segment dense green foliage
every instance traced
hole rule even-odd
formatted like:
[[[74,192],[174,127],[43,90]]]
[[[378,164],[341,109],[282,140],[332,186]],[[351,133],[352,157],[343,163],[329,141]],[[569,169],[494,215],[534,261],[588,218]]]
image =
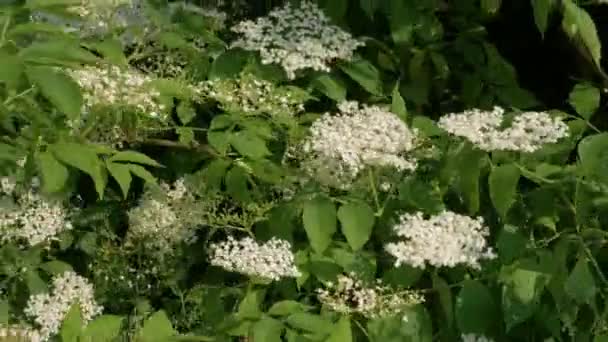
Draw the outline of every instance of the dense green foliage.
[[[240,34],[229,29],[248,17],[266,15],[277,4],[267,1],[218,4],[228,18],[155,0],[125,11],[130,19],[114,27],[117,6],[95,5],[91,19],[76,16],[69,8],[84,2],[73,0],[0,0],[0,196],[0,325],[40,328],[25,311],[30,296],[51,291],[54,277],[71,270],[88,279],[104,312],[91,320],[75,304],[65,316],[56,341],[253,341],[257,342],[354,341],[459,341],[468,333],[498,341],[608,341],[608,134],[596,122],[605,120],[601,100],[604,93],[600,33],[588,11],[601,4],[561,0],[510,0],[529,3],[536,27],[529,35],[543,35],[549,30],[560,30],[569,46],[593,75],[574,84],[563,108],[547,108],[532,92],[519,85],[517,71],[490,40],[486,27],[500,12],[502,0],[316,0],[332,22],[361,42],[350,59],[333,58],[329,70],[302,69],[290,75],[278,64],[265,64],[259,53],[232,46]],[[345,99],[381,106],[418,132],[415,171],[372,166],[349,178],[348,187],[333,178],[335,169],[310,177],[310,172],[331,164],[306,159],[306,149],[298,149],[310,137],[309,128],[327,112],[336,113]],[[486,239],[497,257],[480,260],[480,268],[461,263],[451,267],[397,265],[384,245],[397,240],[393,230],[403,213],[435,215],[447,210],[474,218],[482,217],[490,232]],[[437,122],[444,114],[475,108],[491,111],[497,105],[511,112],[544,111],[567,124],[569,136],[531,152],[486,151],[464,139],[448,134]],[[211,263],[213,245],[229,239],[253,238],[259,243],[281,239],[290,243],[298,276],[270,279],[229,271]],[[379,279],[390,293],[401,293],[412,302],[391,313],[374,315],[334,310],[320,300],[319,290],[347,274],[373,287]],[[31,216],[58,231],[33,244],[24,222]],[[89,33],[84,25],[68,31],[65,22],[110,20],[102,30]],[[42,200],[56,212],[52,223],[40,211]],[[52,20],[31,20],[42,12]]]

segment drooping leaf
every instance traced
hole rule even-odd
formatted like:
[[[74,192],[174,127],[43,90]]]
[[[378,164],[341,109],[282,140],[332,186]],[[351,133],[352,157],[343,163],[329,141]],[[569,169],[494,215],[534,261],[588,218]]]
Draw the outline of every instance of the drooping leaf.
[[[176,335],[176,331],[174,330],[171,322],[164,311],[161,310],[155,313],[146,320],[142,328],[138,333],[137,342],[164,342],[169,340]]]
[[[375,217],[373,209],[368,205],[364,203],[348,203],[341,206],[337,212],[337,216],[341,224],[341,230],[352,249],[357,250],[361,249],[370,238],[375,221]]]
[[[135,163],[153,166],[158,167],[162,166],[161,164],[144,154],[139,152],[133,151],[120,151],[108,159],[111,162],[126,162]]]
[[[592,273],[585,258],[580,258],[564,284],[566,293],[579,303],[583,304],[586,303],[590,303],[594,299],[597,292],[597,287]]]
[[[150,184],[157,184],[156,178],[147,170],[143,167],[139,165],[132,164],[128,164],[129,169],[131,173],[142,179],[146,182]]]
[[[596,26],[592,18],[586,10],[578,5],[574,0],[563,0],[563,15],[562,26],[565,32],[573,39],[579,38],[591,57],[592,61],[599,67],[601,68],[600,60],[601,58],[601,42],[599,38]]]
[[[578,146],[578,153],[582,169],[585,175],[596,179],[608,184],[608,133],[602,133],[600,134],[590,135],[581,140]]]
[[[281,342],[281,335],[284,328],[282,323],[278,320],[269,317],[265,317],[253,324],[253,340],[256,341]]]
[[[495,167],[491,171],[488,181],[489,183],[490,196],[497,211],[504,219],[508,211],[515,201],[517,192],[517,187],[520,176],[519,168],[512,164],[507,164]]]
[[[336,323],[331,333],[326,342],[349,342],[353,341],[352,331],[351,326],[350,320],[348,316],[344,316]]]
[[[571,106],[575,109],[577,113],[587,120],[596,112],[599,107],[600,103],[600,90],[590,84],[586,83],[578,83],[569,94],[569,102]]]
[[[392,96],[391,112],[395,114],[401,118],[405,123],[407,119],[407,110],[405,102],[403,98],[400,93],[398,81],[393,89]]]
[[[373,64],[366,60],[362,59],[358,59],[349,63],[345,63],[340,65],[341,70],[343,71],[370,93],[374,95],[382,95],[383,89],[380,72]]]
[[[337,216],[335,206],[331,200],[323,196],[319,196],[306,202],[303,209],[303,222],[306,233],[312,247],[316,252],[321,253],[330,245],[333,234],[336,232],[337,226]]]
[[[116,315],[103,315],[96,318],[92,321],[88,323],[82,335],[83,342],[111,342],[116,340],[119,336],[121,332],[121,328],[124,318]]]
[[[30,66],[26,68],[27,78],[37,87],[45,98],[71,119],[75,119],[79,117],[82,109],[83,99],[78,85],[74,80],[64,73],[49,67],[35,66]]]
[[[69,176],[69,172],[67,168],[55,158],[51,152],[45,151],[37,154],[37,159],[42,177],[42,184],[44,192],[53,193],[59,191],[64,188]]]
[[[328,74],[322,74],[314,79],[313,84],[315,88],[331,99],[338,102],[344,100],[346,97],[347,90],[343,82],[336,77]]]
[[[118,163],[113,163],[109,161],[106,161],[106,166],[111,176],[116,180],[120,187],[122,192],[125,199],[127,198],[131,183],[132,179],[131,174],[131,170],[129,166],[124,164]]]
[[[107,175],[104,168],[95,151],[82,145],[76,143],[60,142],[49,147],[56,159],[57,159],[64,163],[82,171],[89,175],[93,179],[96,190],[100,198],[102,198],[107,181]]]
[[[83,323],[81,312],[79,304],[73,304],[64,319],[60,330],[61,342],[78,342],[82,331]]]
[[[471,280],[465,282],[456,299],[455,312],[457,326],[464,333],[469,333],[484,334],[495,324],[498,318],[494,300],[488,288],[479,281]]]
[[[548,22],[549,17],[554,8],[556,1],[554,0],[530,0],[532,5],[535,23],[542,36],[544,36],[547,28]]]

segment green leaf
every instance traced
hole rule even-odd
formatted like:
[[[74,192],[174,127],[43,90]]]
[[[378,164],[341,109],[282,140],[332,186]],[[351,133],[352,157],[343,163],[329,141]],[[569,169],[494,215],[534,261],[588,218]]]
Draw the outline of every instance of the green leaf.
[[[478,281],[474,280],[466,280],[456,299],[455,313],[457,325],[462,333],[469,333],[484,334],[495,324],[498,318],[494,301],[490,292],[485,285]]]
[[[373,209],[368,205],[364,203],[348,203],[341,206],[337,212],[337,216],[341,224],[341,230],[352,249],[357,250],[361,249],[370,238],[375,221],[375,217]]]
[[[405,102],[400,93],[399,87],[399,83],[398,81],[393,89],[392,96],[391,112],[392,112],[398,116],[405,122],[406,122],[407,118],[407,110]]]
[[[479,181],[481,169],[487,156],[485,152],[478,150],[466,148],[458,154],[456,159],[457,161],[454,170],[457,174],[456,179],[456,186],[466,203],[470,215],[473,215],[478,212],[480,204]]]
[[[372,19],[374,18],[374,15],[377,10],[379,6],[379,4],[378,0],[358,0],[360,1],[360,5],[363,11]]]
[[[493,168],[488,180],[489,184],[490,197],[497,211],[504,220],[508,211],[515,201],[517,192],[517,187],[520,176],[519,168],[512,164],[498,166]]]
[[[534,315],[540,302],[541,297],[545,287],[550,279],[550,275],[543,270],[534,262],[532,263],[520,263],[514,266],[503,266],[501,273],[500,279],[503,284],[502,303],[503,314],[507,329],[508,330],[520,323],[525,321]]]
[[[586,176],[594,178],[601,181],[606,184],[608,184],[608,133],[602,133],[585,137],[578,145],[578,153],[583,172]]]
[[[0,52],[0,82],[5,82],[9,88],[17,88],[22,78],[24,70],[24,66],[21,60],[16,56],[7,54],[3,52]]]
[[[156,178],[147,170],[143,167],[139,165],[132,164],[128,164],[129,169],[133,174],[142,179],[146,182],[150,184],[157,184]]]
[[[310,332],[328,334],[332,331],[333,327],[332,323],[327,319],[321,316],[313,314],[307,313],[295,313],[287,317],[286,322],[289,325],[294,328]]]
[[[47,292],[47,286],[44,280],[43,281],[38,272],[34,270],[28,270],[25,277],[25,280],[30,296],[41,293]]]
[[[563,0],[563,15],[562,26],[564,30],[572,39],[579,38],[586,48],[591,58],[600,69],[601,67],[600,61],[601,57],[601,44],[595,24],[592,18],[586,10],[579,6],[572,0]]]
[[[81,0],[27,0],[25,4],[27,8],[34,9],[38,9],[46,7],[64,6],[73,5],[77,5],[81,4]]]
[[[184,101],[183,101],[178,105],[177,110],[177,115],[180,121],[183,125],[186,125],[192,121],[192,119],[196,117],[196,113],[190,102]]]
[[[532,5],[535,23],[543,38],[546,31],[549,17],[556,3],[556,0],[530,0]]]
[[[231,164],[231,162],[227,160],[223,159],[216,159],[211,162],[203,172],[206,183],[211,191],[215,191],[216,190],[220,190],[223,180],[228,168]]]
[[[211,65],[211,69],[208,76],[210,80],[214,79],[218,79],[231,78],[236,77],[241,71],[244,67],[246,63],[248,58],[248,54],[244,51],[240,50],[228,50],[216,58]]]
[[[119,336],[121,332],[121,328],[124,318],[116,315],[103,315],[98,317],[89,323],[87,325],[83,333],[84,342],[111,342],[116,340]]]
[[[162,165],[146,155],[142,153],[134,151],[122,151],[115,154],[107,160],[111,162],[128,162],[142,164],[157,167],[161,167]]]
[[[242,320],[247,319],[256,320],[260,318],[262,314],[260,308],[264,300],[265,292],[264,290],[249,290],[239,304],[238,312],[236,314],[237,318]]]
[[[52,276],[60,275],[68,271],[73,271],[73,269],[71,265],[67,263],[57,260],[51,260],[53,261],[46,262],[40,265],[40,269],[44,270],[46,273]]]
[[[428,313],[422,305],[418,305],[414,307],[408,308],[400,314],[396,315],[372,319],[368,321],[367,329],[369,333],[371,342],[429,342],[433,341],[431,320]]]
[[[86,147],[86,146],[75,143],[58,143],[50,146],[49,148],[57,159],[66,164],[76,168],[88,174],[94,181],[96,190],[100,198],[103,198],[103,195],[107,180],[107,176],[102,164],[94,151]]]
[[[98,62],[99,60],[94,54],[82,48],[74,41],[63,40],[58,40],[37,41],[25,48],[20,50],[19,55],[27,62],[38,64],[77,66],[82,63],[93,64]]]
[[[123,51],[123,47],[120,41],[112,38],[109,38],[102,41],[93,43],[88,45],[88,47],[97,51],[108,61],[113,64],[121,66],[127,66],[128,62],[126,57]]]
[[[305,230],[312,247],[316,252],[321,253],[330,245],[333,234],[336,232],[337,226],[336,220],[337,216],[335,206],[331,200],[323,196],[319,196],[306,202],[303,208],[303,222]]]
[[[327,74],[321,74],[313,80],[313,86],[318,90],[331,99],[337,102],[343,101],[346,97],[347,91],[345,86],[341,80],[334,76]]]
[[[587,120],[596,112],[599,107],[601,94],[599,89],[590,84],[586,83],[578,83],[569,94],[569,102],[571,106],[575,109],[577,113]]]
[[[436,274],[433,274],[432,277],[433,288],[437,293],[439,297],[439,302],[445,318],[446,320],[447,326],[450,330],[454,323],[454,311],[453,298],[450,287],[447,282]]]
[[[71,119],[76,119],[80,116],[83,100],[79,85],[70,77],[63,72],[55,70],[51,67],[33,66],[28,66],[26,69],[27,76],[31,83],[37,86],[40,91],[45,98]]]
[[[171,322],[164,311],[160,310],[152,315],[145,321],[144,325],[139,332],[137,341],[142,342],[165,342],[169,340],[178,333],[174,330]]]
[[[255,159],[259,159],[271,154],[266,145],[266,141],[259,137],[258,135],[251,131],[241,131],[236,133],[235,133],[230,136],[230,143],[241,155],[249,157]]]
[[[363,87],[367,91],[374,95],[382,95],[383,89],[380,73],[376,67],[368,61],[363,59],[359,59],[348,63],[340,64],[340,68],[355,81]]]
[[[42,182],[43,190],[48,193],[52,193],[57,192],[64,188],[69,176],[69,172],[67,168],[55,158],[51,152],[45,151],[47,152],[41,152],[37,154],[37,160],[42,177]]]
[[[274,318],[265,317],[253,324],[253,341],[281,342],[281,335],[284,328],[282,323]]]
[[[593,276],[589,268],[587,260],[584,258],[580,258],[572,271],[566,281],[564,287],[567,294],[579,303],[584,304],[584,303],[591,304],[597,293],[597,287]]]
[[[486,13],[491,14],[493,15],[497,13],[500,8],[502,1],[503,0],[482,0],[481,3],[481,7]]]
[[[388,4],[388,11],[387,15],[389,20],[391,35],[393,42],[399,46],[408,44],[412,38],[415,26],[417,24],[416,15],[420,13],[410,4],[406,2],[398,0],[385,0]]]
[[[336,324],[326,342],[348,342],[353,341],[352,331],[349,316],[342,316]]]
[[[251,202],[251,196],[248,187],[248,174],[244,168],[237,166],[233,166],[227,173],[225,178],[226,188],[226,192],[233,198],[238,201],[243,202]]]
[[[109,161],[106,161],[106,166],[110,174],[116,181],[119,185],[125,199],[127,198],[131,183],[132,179],[131,175],[130,166],[128,165],[117,163],[113,163]]]
[[[10,305],[8,301],[6,300],[0,300],[0,324],[7,325],[8,325],[9,321],[9,313]]]
[[[308,306],[299,302],[291,300],[285,300],[278,302],[274,303],[270,308],[267,313],[274,316],[286,316],[298,312],[302,312],[307,310]]]
[[[82,330],[83,323],[81,315],[80,306],[77,304],[73,304],[64,319],[60,330],[61,342],[78,342],[81,334]]]
[[[230,145],[230,140],[232,136],[231,132],[219,131],[211,131],[211,130],[207,132],[207,139],[210,145],[215,149],[221,154],[225,154],[227,150]]]
[[[426,137],[431,137],[438,136],[443,134],[443,130],[442,130],[437,126],[436,122],[429,118],[428,117],[419,115],[420,116],[415,116],[412,120],[412,128],[416,129]]]

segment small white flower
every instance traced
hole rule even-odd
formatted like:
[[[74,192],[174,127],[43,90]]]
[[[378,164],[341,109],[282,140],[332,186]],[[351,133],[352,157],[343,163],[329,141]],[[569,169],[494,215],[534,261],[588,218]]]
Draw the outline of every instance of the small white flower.
[[[253,239],[248,237],[237,241],[232,237],[228,237],[228,240],[220,243],[210,245],[210,252],[211,256],[210,261],[212,265],[221,267],[227,270],[240,273],[251,276],[255,276],[272,280],[278,280],[285,277],[299,277],[300,273],[294,263],[294,256],[291,250],[291,246],[289,242],[281,239],[273,238],[265,243],[260,245]]]
[[[354,273],[348,276],[339,274],[336,285],[330,282],[326,284],[326,289],[317,289],[317,296],[322,303],[333,311],[346,314],[358,313],[368,318],[375,318],[395,315],[400,313],[405,309],[414,305],[424,302],[424,297],[413,291],[396,291],[378,281],[370,286],[355,278]],[[404,315],[403,320],[408,319]]]
[[[0,240],[4,242],[9,241],[15,241],[32,246],[52,241],[56,239],[57,235],[64,231],[72,229],[72,225],[68,220],[68,213],[65,207],[61,203],[48,200],[32,190],[22,194],[17,194],[15,205],[12,207],[0,207]],[[14,191],[14,187],[10,181],[6,181],[11,185],[5,188],[5,184],[2,184],[3,192],[8,193],[4,190],[9,190]]]
[[[275,9],[269,13],[267,17],[259,18],[255,21],[244,21],[234,27],[233,31],[243,36],[231,45],[247,50],[259,51],[263,64],[277,63],[282,66],[290,79],[296,78],[295,71],[303,69],[312,69],[322,71],[329,71],[331,62],[338,59],[347,60],[351,59],[355,50],[364,43],[352,38],[350,34],[331,24],[330,20],[317,5],[309,1],[302,1],[299,7],[293,7],[288,2],[284,7]]]
[[[395,267],[405,264],[424,269],[428,265],[436,267],[454,267],[460,264],[466,265],[476,269],[480,268],[479,260],[496,258],[491,248],[487,247],[485,238],[490,234],[481,217],[475,219],[448,211],[444,211],[425,220],[423,213],[405,214],[400,217],[400,222],[392,228],[398,235],[406,240],[386,244],[385,250],[396,258]]]
[[[53,279],[53,284],[51,293],[42,293],[33,295],[29,297],[24,313],[28,316],[31,317],[38,327],[44,341],[58,333],[61,323],[72,306],[77,303],[79,304],[82,318],[85,323],[91,321],[94,317],[102,312],[103,308],[96,303],[94,296],[94,289],[87,279],[82,277],[71,271],[67,271]]]
[[[517,115],[510,126],[506,128],[500,128],[503,124],[504,109],[495,106],[492,111],[484,111],[477,109],[468,110],[461,113],[451,113],[439,119],[438,126],[449,133],[466,139],[479,148],[486,151],[510,151],[533,152],[541,148],[544,144],[555,143],[560,139],[568,136],[568,126],[560,119],[543,112],[524,112]]]
[[[400,171],[405,170],[415,170],[418,162],[409,154],[416,146],[416,140],[417,132],[409,128],[402,120],[392,113],[377,106],[360,105],[355,101],[341,103],[339,107],[340,113],[336,115],[326,114],[312,124],[309,137],[302,146],[303,153],[308,156],[303,163],[305,169],[312,175],[321,180],[327,179],[344,187],[348,187],[349,183],[358,176],[361,171],[369,166],[384,167],[391,167]]]

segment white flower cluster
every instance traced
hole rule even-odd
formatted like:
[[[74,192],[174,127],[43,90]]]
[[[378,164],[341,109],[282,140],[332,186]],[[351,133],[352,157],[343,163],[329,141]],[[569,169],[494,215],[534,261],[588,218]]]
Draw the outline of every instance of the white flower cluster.
[[[485,225],[482,217],[475,219],[448,211],[444,211],[425,220],[423,213],[405,214],[400,217],[400,223],[392,227],[397,235],[407,240],[394,243],[388,243],[385,247],[386,251],[396,258],[395,267],[405,264],[424,269],[428,265],[436,267],[453,267],[460,264],[466,265],[476,269],[480,269],[480,259],[491,259],[497,257],[491,248],[487,247],[485,237],[489,236],[489,228]]]
[[[331,24],[329,19],[317,5],[309,1],[302,1],[299,7],[293,7],[288,3],[283,7],[271,11],[267,17],[259,18],[255,21],[244,21],[233,27],[233,31],[243,36],[231,45],[253,51],[259,51],[264,64],[276,63],[281,65],[290,79],[296,78],[295,71],[310,68],[316,70],[329,71],[331,62],[338,59],[347,60],[351,59],[355,50],[364,43],[354,39],[349,33]]]
[[[165,107],[160,103],[159,99],[160,93],[151,87],[149,83],[154,80],[150,77],[134,70],[128,70],[122,69],[116,66],[103,67],[87,67],[80,69],[69,70],[69,72],[83,90],[83,94],[85,105],[84,111],[87,112],[92,108],[99,106],[125,106],[133,108],[147,115],[152,118],[158,118],[165,119]]]
[[[309,137],[302,146],[302,152],[308,156],[304,161],[304,169],[321,180],[328,179],[330,183],[337,183],[346,188],[350,182],[357,177],[362,170],[369,166],[386,167],[392,167],[400,171],[407,170],[414,170],[417,166],[417,160],[407,153],[416,148],[416,140],[417,132],[409,128],[402,120],[392,113],[377,106],[360,105],[353,101],[346,101],[339,105],[340,114],[336,115],[326,114],[312,124]]]
[[[35,323],[39,326],[39,331],[45,341],[50,337],[57,333],[65,316],[73,305],[77,303],[79,304],[83,322],[89,322],[95,316],[101,313],[103,308],[96,303],[94,296],[94,289],[87,279],[78,275],[72,271],[67,271],[53,279],[52,288],[52,292],[32,295],[28,300],[24,311],[26,315],[32,318]]]
[[[144,193],[138,206],[128,211],[129,223],[129,238],[140,239],[158,249],[161,253],[170,252],[174,244],[181,242],[191,242],[194,237],[196,225],[202,223],[198,218],[198,213],[194,207],[195,203],[193,196],[187,189],[183,179],[179,179],[171,186],[165,183],[161,184],[161,193],[150,189]]]
[[[490,338],[484,336],[473,334],[462,334],[461,336],[462,342],[494,342],[494,340]]]
[[[515,116],[510,126],[502,129],[505,110],[497,106],[491,111],[484,111],[477,109],[468,110],[461,113],[452,113],[440,118],[438,126],[451,134],[465,138],[482,150],[489,151],[510,151],[533,152],[541,148],[544,144],[555,143],[560,139],[568,136],[568,126],[559,118],[554,117],[544,112],[525,112]]]
[[[361,281],[357,279],[351,274],[350,276],[342,275],[338,276],[336,284],[331,283],[327,285],[327,289],[317,289],[317,294],[320,301],[332,310],[340,313],[349,314],[357,313],[369,318],[376,318],[390,316],[397,314],[406,308],[424,302],[424,297],[418,293],[411,291],[402,291],[396,292],[389,287],[382,284],[380,280],[372,287],[368,286]]]
[[[43,336],[36,330],[27,327],[12,325],[6,326],[0,325],[0,341],[4,341],[11,342],[9,341],[22,342],[43,342]]]
[[[213,99],[219,102],[224,109],[229,112],[243,112],[247,114],[255,114],[266,113],[272,115],[279,115],[283,114],[294,115],[303,111],[304,107],[303,103],[306,99],[307,95],[305,91],[295,87],[277,87],[272,83],[249,74],[244,74],[236,79],[228,79],[210,80],[199,84],[198,89],[199,94]]]
[[[300,273],[294,263],[294,256],[291,250],[291,246],[289,242],[281,239],[273,238],[265,243],[260,245],[253,239],[249,237],[237,241],[233,237],[228,237],[228,240],[220,243],[210,245],[210,264],[221,267],[227,270],[271,280],[277,280],[288,277],[299,277]]]
[[[6,196],[12,196],[16,199],[14,205],[9,207],[4,206],[0,207],[0,239],[2,242],[15,241],[32,246],[51,241],[55,239],[58,234],[66,230],[72,229],[72,225],[68,220],[68,214],[66,208],[60,203],[47,200],[33,190],[20,194],[15,193],[15,181],[7,177],[3,177],[1,181],[2,193]]]

